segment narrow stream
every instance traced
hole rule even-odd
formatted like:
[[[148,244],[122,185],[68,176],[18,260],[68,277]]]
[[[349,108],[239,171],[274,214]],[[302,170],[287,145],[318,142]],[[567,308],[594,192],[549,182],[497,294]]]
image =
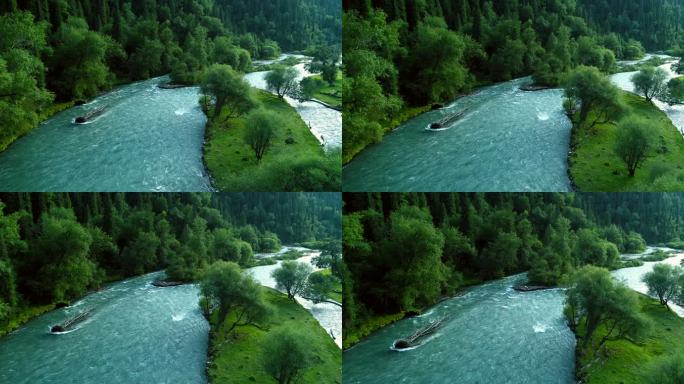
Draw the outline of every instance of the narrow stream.
[[[342,344],[342,310],[339,306],[328,303],[320,303],[316,304],[300,297],[295,298],[304,308],[308,309],[325,330],[333,337],[336,344],[341,348]],[[276,281],[271,277],[271,273],[279,267],[282,261],[278,261],[273,265],[255,267],[248,269],[254,278],[266,287],[276,288]],[[286,247],[277,253],[263,254],[256,255],[260,258],[267,258],[276,256],[292,249],[306,252],[306,255],[296,260],[299,262],[311,265],[315,271],[320,270],[312,263],[312,259],[322,252],[300,247]]]
[[[669,117],[675,127],[684,135],[684,105],[671,105],[656,99],[652,102]],[[632,93],[636,93],[631,77],[638,72],[623,72],[611,76],[611,81],[621,89]],[[673,66],[677,63],[678,58],[661,55],[656,55],[662,58],[667,58],[670,60],[665,64],[658,67],[664,69],[667,74],[667,81],[683,75],[677,73],[673,70]],[[654,57],[652,55],[648,57]]]
[[[665,251],[675,251],[674,255],[662,261],[656,262],[645,262],[642,266],[630,268],[623,268],[612,272],[612,275],[623,282],[632,289],[641,293],[648,294],[648,289],[645,283],[641,280],[646,273],[652,271],[654,265],[660,263],[664,263],[676,266],[680,266],[684,256],[684,251],[677,251],[669,248],[657,247],[648,247],[644,253],[636,255],[623,255],[622,257],[626,259],[631,259],[638,258],[653,252],[658,249]],[[684,318],[684,307],[671,302],[667,305],[679,316]]]
[[[296,100],[286,96],[285,99],[300,115],[302,119],[310,128],[314,136],[329,150],[340,148],[342,144],[342,113],[326,107],[320,104],[308,101],[301,103]],[[246,74],[244,79],[254,87],[263,90],[267,90],[267,86],[265,77],[270,71],[261,71]],[[309,58],[303,62],[295,66],[299,74],[298,80],[313,75],[305,69],[306,62],[311,59]],[[257,62],[257,64],[270,64],[292,56],[302,58],[306,57],[299,55],[284,54],[278,60],[274,60]]]

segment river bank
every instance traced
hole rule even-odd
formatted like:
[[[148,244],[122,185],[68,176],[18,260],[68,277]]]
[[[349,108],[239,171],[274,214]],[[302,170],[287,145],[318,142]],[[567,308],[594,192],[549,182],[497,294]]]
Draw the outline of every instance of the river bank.
[[[633,114],[648,121],[651,125],[650,130],[654,139],[654,148],[651,155],[641,168],[637,171],[634,177],[630,177],[623,162],[614,151],[614,147],[618,128],[614,123],[598,124],[593,128],[583,125],[573,129],[573,145],[568,157],[570,174],[579,191],[635,191],[650,190],[649,186],[654,181],[653,177],[656,168],[671,164],[671,167],[684,163],[684,142],[682,136],[667,115],[655,105],[648,102],[642,97],[626,91],[620,91],[620,97],[622,102],[629,107]]]
[[[595,356],[586,356],[578,361],[576,372],[578,380],[586,384],[641,384],[649,382],[653,364],[666,357],[684,353],[684,320],[679,317],[665,306],[661,305],[658,300],[639,293],[639,302],[642,315],[652,322],[653,326],[648,336],[642,340],[636,341],[622,339],[607,341],[604,347],[604,352],[597,360]],[[599,338],[604,332],[599,331]]]
[[[588,384],[640,384],[649,382],[651,366],[662,358],[684,352],[684,308],[671,302],[667,306],[660,304],[659,300],[648,295],[648,288],[641,279],[645,273],[650,272],[655,264],[664,263],[678,266],[684,258],[684,251],[669,248],[649,246],[645,252],[637,255],[621,255],[622,260],[638,260],[648,256],[656,250],[671,251],[671,256],[659,261],[645,262],[640,266],[620,268],[611,272],[613,276],[638,293],[640,313],[653,324],[646,336],[638,340],[617,339],[607,341],[600,356],[582,356],[576,367],[576,377],[582,382]],[[596,337],[601,338],[606,331],[600,328]]]
[[[270,382],[274,380],[266,373],[262,364],[263,348],[264,343],[272,331],[283,328],[304,330],[309,337],[309,348],[314,351],[315,356],[314,363],[298,377],[302,384],[327,383],[342,383],[342,358],[338,343],[341,338],[341,309],[326,303],[313,304],[308,300],[298,297],[294,300],[289,299],[286,294],[275,289],[276,284],[271,274],[280,265],[281,259],[274,264],[258,266],[246,269],[264,288],[265,297],[272,309],[267,325],[258,327],[250,325],[236,328],[231,334],[226,333],[226,319],[220,323],[214,314],[210,320],[211,328],[207,367],[207,375],[210,381],[217,384],[256,382]],[[313,257],[319,255],[320,251],[300,247],[284,246],[277,252],[256,254],[255,258],[262,260],[279,257],[291,250],[304,252],[305,255],[295,260],[311,265]],[[325,270],[314,269],[314,273],[325,273]]]
[[[302,330],[310,337],[309,346],[315,353],[314,365],[302,372],[298,384],[342,383],[342,357],[340,351],[327,333],[306,309],[293,300],[289,300],[286,295],[270,288],[265,288],[265,297],[273,310],[267,326],[263,328],[252,326],[240,327],[230,335],[225,333],[226,323],[217,324],[213,320],[210,335],[210,343],[207,366],[207,375],[211,383],[222,384],[255,382],[262,383],[274,382],[273,378],[265,372],[262,362],[264,342],[270,333],[280,328],[293,328]]]
[[[322,159],[325,155],[321,146],[294,108],[276,96],[264,91],[256,90],[256,97],[265,109],[278,114],[285,123],[276,133],[271,145],[259,164],[256,162],[254,152],[244,140],[244,136],[247,129],[245,117],[226,120],[225,116],[213,117],[207,121],[203,151],[203,158],[214,185],[219,191],[270,190],[278,190],[278,179],[284,177],[282,173],[267,174],[272,165],[290,163],[295,159]]]

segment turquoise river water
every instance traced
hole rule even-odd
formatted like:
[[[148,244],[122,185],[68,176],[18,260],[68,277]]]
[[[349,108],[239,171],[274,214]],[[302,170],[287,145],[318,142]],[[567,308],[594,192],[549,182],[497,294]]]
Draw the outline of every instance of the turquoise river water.
[[[569,146],[571,124],[565,115],[562,106],[562,89],[556,89],[533,92],[520,91],[519,86],[532,81],[528,77],[483,88],[471,95],[462,98],[440,110],[428,112],[409,121],[384,138],[382,142],[365,150],[343,169],[343,187],[345,191],[566,191],[571,189],[567,173],[567,154]],[[448,130],[428,133],[425,129],[428,125],[445,115],[458,112],[466,109],[467,113]]]
[[[483,284],[469,289],[461,296],[443,301],[419,317],[406,319],[384,328],[343,354],[343,380],[345,384],[374,384],[397,383],[426,384],[574,384],[574,359],[575,337],[565,323],[562,313],[564,293],[559,289],[523,293],[514,291],[511,286],[524,282],[527,278],[522,274]],[[446,324],[424,344],[414,349],[401,352],[389,350],[394,340],[408,336],[418,328],[437,318],[446,318]]]
[[[0,340],[0,383],[25,384],[46,384],[83,383],[114,384],[147,383],[184,383],[201,384],[206,383],[205,368],[209,326],[200,311],[198,304],[199,289],[194,284],[160,289],[149,284],[162,276],[163,272],[158,272],[112,284],[102,291],[91,294],[70,307],[50,312],[33,320],[23,327]],[[94,308],[93,315],[71,332],[57,335],[49,333],[49,327],[87,308]]]
[[[169,81],[166,76],[124,86],[97,98],[86,105],[72,108],[56,115],[0,153],[0,190],[8,191],[210,191],[211,185],[202,162],[202,148],[206,119],[198,104],[198,87],[169,90],[158,89],[157,84]],[[107,112],[89,124],[81,125],[73,124],[74,118],[103,105],[108,107]]]

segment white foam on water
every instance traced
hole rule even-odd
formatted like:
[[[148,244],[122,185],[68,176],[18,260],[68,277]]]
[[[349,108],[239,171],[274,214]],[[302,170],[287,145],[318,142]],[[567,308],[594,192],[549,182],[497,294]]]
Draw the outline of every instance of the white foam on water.
[[[174,112],[176,116],[182,116],[188,113],[188,111],[183,109],[179,109]]]
[[[176,314],[172,315],[172,320],[176,322],[183,320],[186,316],[186,313],[181,313],[183,314]]]
[[[541,121],[546,121],[550,119],[550,115],[546,112],[540,112],[537,114],[537,118]]]
[[[533,326],[534,333],[542,333],[546,332],[547,328],[547,326],[543,324],[539,323],[538,323]]]

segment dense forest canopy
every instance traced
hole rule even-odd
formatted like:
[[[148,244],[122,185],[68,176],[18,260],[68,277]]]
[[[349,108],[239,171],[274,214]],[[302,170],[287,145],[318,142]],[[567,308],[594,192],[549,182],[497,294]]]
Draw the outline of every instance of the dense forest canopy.
[[[379,141],[404,107],[429,105],[449,101],[481,84],[532,75],[535,82],[542,85],[558,86],[569,71],[578,66],[593,66],[605,73],[615,69],[617,59],[635,59],[644,55],[644,46],[651,50],[677,49],[682,43],[684,23],[683,4],[673,1],[643,1],[507,0],[498,1],[484,0],[344,0],[345,111],[344,130],[345,137],[344,160],[348,161],[367,145]]]
[[[277,251],[283,243],[319,244],[341,238],[340,201],[338,193],[241,193],[233,194],[169,193],[2,193],[0,197],[0,310],[0,319],[13,311],[31,304],[66,302],[110,280],[165,268],[170,279],[186,281],[195,280],[210,263],[221,260],[247,267],[255,264],[253,253]]]
[[[620,266],[619,254],[643,251],[646,243],[641,233],[651,242],[679,241],[684,233],[680,212],[684,207],[684,195],[651,193],[617,194],[581,193],[574,194],[548,193],[344,193],[343,244],[345,265],[344,329],[351,330],[369,316],[418,310],[465,284],[526,271],[531,282],[544,285],[554,285],[568,278],[584,264],[612,269]]]
[[[0,128],[0,150],[38,124],[42,116],[48,115],[53,101],[64,102],[88,99],[118,83],[170,74],[173,82],[185,84],[197,84],[206,68],[214,63],[229,65],[239,73],[249,70],[252,60],[278,57],[282,50],[302,50],[324,46],[340,46],[341,12],[334,0],[224,1],[200,0],[12,0],[0,2]]]

